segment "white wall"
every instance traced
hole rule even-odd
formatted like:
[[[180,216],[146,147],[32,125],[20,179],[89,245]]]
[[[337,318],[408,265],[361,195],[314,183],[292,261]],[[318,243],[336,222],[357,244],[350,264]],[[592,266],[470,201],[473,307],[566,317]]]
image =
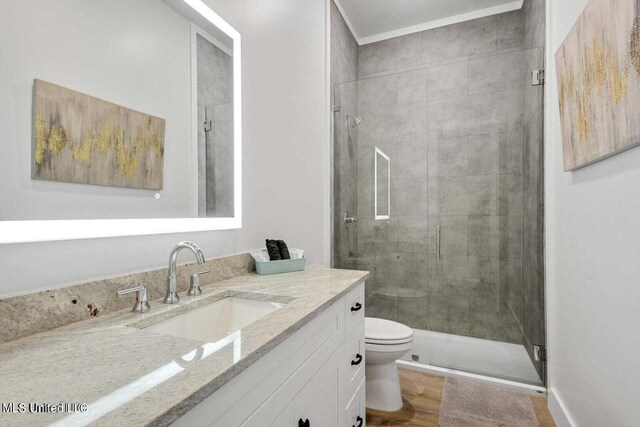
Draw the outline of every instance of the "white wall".
[[[0,295],[20,293],[165,266],[171,247],[181,239],[193,240],[202,247],[207,257],[229,255],[264,245],[264,237],[282,237],[292,246],[305,248],[309,265],[329,265],[329,168],[328,79],[326,66],[327,4],[324,0],[305,1],[295,0],[206,0],[213,8],[242,34],[243,86],[243,191],[243,230],[232,231],[12,245],[0,246]],[[5,62],[6,52],[0,50],[1,63]]]
[[[572,173],[563,172],[561,134],[553,56],[589,0],[546,0],[550,14],[547,53],[548,72],[546,127],[546,228],[547,332],[548,336],[550,404],[556,419],[560,420],[558,401],[566,414],[577,426],[636,426],[640,417],[640,374],[638,351],[640,347],[640,150],[636,148]]]
[[[195,155],[191,135],[190,49],[191,37],[189,21],[158,0],[96,0],[89,2],[82,0],[1,0],[0,5],[0,44],[4,65],[0,87],[0,112],[5,119],[0,125],[0,145],[3,155],[0,159],[0,191],[6,203],[0,204],[0,220],[141,218],[152,217],[182,217],[197,216],[197,179],[184,171],[196,170],[192,160]],[[92,185],[82,185],[31,179],[32,145],[32,103],[33,83],[36,78],[107,100],[166,120],[164,174],[164,184],[160,200],[155,198],[156,191]]]

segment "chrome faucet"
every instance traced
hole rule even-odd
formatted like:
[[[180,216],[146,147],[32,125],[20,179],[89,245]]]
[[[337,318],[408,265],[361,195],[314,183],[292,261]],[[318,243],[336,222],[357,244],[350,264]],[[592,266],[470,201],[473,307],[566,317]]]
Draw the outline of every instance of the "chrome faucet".
[[[201,250],[194,242],[185,241],[177,244],[170,254],[169,271],[167,281],[167,290],[166,295],[163,301],[166,304],[174,304],[179,302],[179,297],[177,291],[177,268],[176,263],[179,252],[183,249],[190,249],[194,254],[199,265],[202,264],[206,261]]]

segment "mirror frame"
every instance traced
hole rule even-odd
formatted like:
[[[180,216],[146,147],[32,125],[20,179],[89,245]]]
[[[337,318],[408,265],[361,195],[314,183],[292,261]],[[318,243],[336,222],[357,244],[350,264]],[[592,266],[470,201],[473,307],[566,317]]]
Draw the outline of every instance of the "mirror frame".
[[[241,34],[230,25],[201,0],[182,0],[206,19],[230,37],[233,41],[234,107],[234,216],[218,218],[169,218],[86,220],[56,220],[0,221],[0,244],[9,244],[37,242],[133,236],[238,229],[242,227],[242,141]]]
[[[391,207],[391,177],[390,158],[381,150],[377,147],[375,147],[374,156],[374,214],[375,220],[381,220],[390,219]],[[385,159],[387,163],[387,213],[384,215],[379,215],[378,212],[378,155]]]

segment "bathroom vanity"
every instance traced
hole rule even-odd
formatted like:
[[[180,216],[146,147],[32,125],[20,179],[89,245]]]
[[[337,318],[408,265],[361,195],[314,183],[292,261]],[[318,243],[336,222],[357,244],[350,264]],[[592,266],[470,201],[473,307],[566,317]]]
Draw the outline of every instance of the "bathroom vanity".
[[[343,296],[331,304],[316,317],[239,375],[176,421],[176,426],[210,425],[221,426],[241,425],[246,426],[365,426],[364,341],[364,283],[359,283]]]
[[[140,425],[285,426],[365,426],[364,280],[369,276],[367,272],[327,269],[319,269],[271,276],[243,275],[203,286],[203,294],[197,297],[181,296],[180,304],[166,305],[153,293],[149,313],[137,314],[126,309],[12,341],[0,345],[1,367],[0,399],[4,402],[77,403],[88,405],[86,412],[0,414],[0,425],[86,425],[94,422],[100,425]]]

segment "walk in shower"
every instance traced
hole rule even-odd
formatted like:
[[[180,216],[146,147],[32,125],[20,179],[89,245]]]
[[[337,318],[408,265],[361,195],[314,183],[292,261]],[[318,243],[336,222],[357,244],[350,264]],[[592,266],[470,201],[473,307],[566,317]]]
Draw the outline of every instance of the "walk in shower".
[[[544,384],[544,300],[542,163],[543,111],[543,87],[531,77],[544,68],[544,0],[525,0],[523,9],[365,45],[357,46],[335,5],[331,8],[333,124],[333,266],[371,271],[366,288],[366,315],[402,322],[414,329],[414,347],[402,363],[441,369],[451,369],[535,385]]]

